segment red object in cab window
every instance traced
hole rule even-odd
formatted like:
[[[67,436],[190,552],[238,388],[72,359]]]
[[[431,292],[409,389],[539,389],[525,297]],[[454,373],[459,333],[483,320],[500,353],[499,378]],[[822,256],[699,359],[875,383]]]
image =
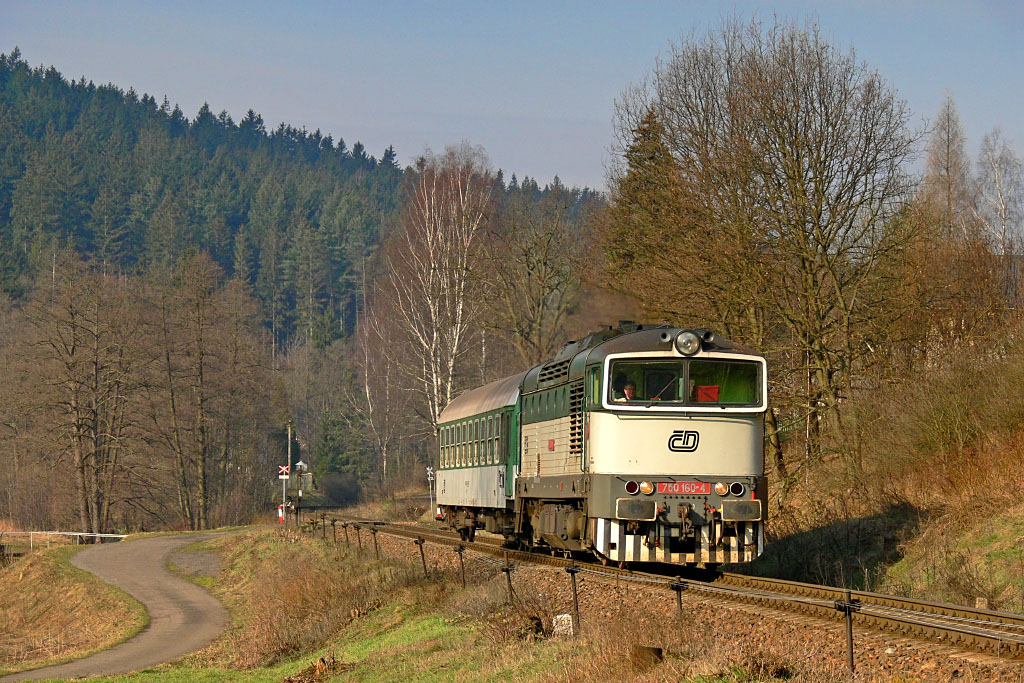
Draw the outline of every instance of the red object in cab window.
[[[697,385],[695,388],[695,400],[698,402],[718,402],[719,398],[719,385]]]

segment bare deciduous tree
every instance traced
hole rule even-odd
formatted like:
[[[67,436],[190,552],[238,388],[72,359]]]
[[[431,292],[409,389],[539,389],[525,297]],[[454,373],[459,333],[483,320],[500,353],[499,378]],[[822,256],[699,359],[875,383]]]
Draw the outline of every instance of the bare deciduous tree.
[[[983,137],[978,162],[976,216],[990,238],[995,242],[1004,265],[1004,291],[1013,304],[1018,295],[1016,289],[1017,281],[1016,254],[1021,242],[1022,219],[1024,215],[1024,167],[998,128]]]
[[[895,285],[884,262],[898,257],[907,236],[897,218],[910,188],[901,166],[914,148],[915,137],[908,129],[909,111],[876,72],[824,42],[815,26],[741,24],[728,21],[720,32],[673,47],[668,57],[658,62],[646,83],[627,91],[617,104],[621,151],[629,148],[647,116],[653,115],[664,130],[663,139],[675,162],[682,201],[676,224],[658,228],[674,237],[685,258],[676,258],[678,290],[684,303],[716,300],[717,315],[754,323],[751,328],[786,343],[802,365],[806,382],[802,391],[810,444],[818,442],[814,433],[821,420],[838,420],[841,402],[854,370],[870,356],[872,341],[884,335],[895,313],[886,301]],[[661,282],[638,275],[635,287],[650,290]],[[743,333],[741,340],[761,342]],[[666,238],[657,247],[672,245]]]
[[[925,198],[937,207],[936,213],[942,217],[943,234],[947,237],[956,237],[966,241],[973,236],[973,194],[971,185],[969,161],[965,151],[965,136],[954,101],[948,94],[940,107],[928,145],[927,167],[924,186]]]
[[[492,179],[482,150],[464,145],[448,148],[443,155],[422,157],[401,222],[402,231],[390,245],[385,273],[378,285],[382,296],[389,300],[389,308],[402,336],[391,343],[404,344],[402,369],[416,387],[424,417],[434,429],[441,412],[454,396],[459,378],[459,361],[465,351],[476,321],[477,306],[471,273],[476,246],[490,208]]]
[[[134,292],[125,279],[93,271],[69,256],[55,266],[49,284],[38,287],[26,314],[34,330],[26,349],[42,374],[33,377],[36,408],[54,420],[62,454],[70,459],[77,487],[79,524],[83,532],[103,532],[109,529],[111,505],[125,492],[117,489],[131,474],[131,433],[134,420],[129,402],[137,383],[136,371],[141,358],[139,345],[140,311],[134,303]]]
[[[569,214],[577,200],[573,192],[560,185],[549,187],[540,198],[513,193],[499,217],[492,222],[482,243],[482,256],[479,271],[486,293],[486,305],[489,311],[487,325],[509,337],[523,367],[530,366],[552,357],[565,341],[565,320],[579,297],[582,242],[581,229]]]
[[[373,445],[377,457],[376,470],[381,484],[387,485],[394,448],[404,424],[409,402],[409,395],[402,385],[397,354],[383,351],[393,342],[393,326],[382,303],[378,303],[362,320],[356,340],[358,374],[358,395],[349,396],[348,410],[341,413],[353,427],[351,417],[358,416]]]

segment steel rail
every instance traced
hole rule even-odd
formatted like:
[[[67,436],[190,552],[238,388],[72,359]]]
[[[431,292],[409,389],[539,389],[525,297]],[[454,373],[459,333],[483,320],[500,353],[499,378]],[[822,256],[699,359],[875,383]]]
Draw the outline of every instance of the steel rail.
[[[911,636],[921,637],[1002,656],[1024,659],[1024,615],[989,610],[862,591],[850,590],[851,599],[859,602],[860,608],[854,615],[854,622],[860,625]],[[804,596],[836,601],[845,600],[845,590],[832,587],[724,572],[719,580],[725,584],[776,591],[784,595]],[[831,618],[841,617],[834,613]]]
[[[725,572],[720,573],[709,579],[672,577],[610,566],[580,564],[570,559],[504,548],[500,540],[479,538],[473,543],[464,542],[453,532],[365,519],[339,518],[344,523],[376,528],[384,533],[414,539],[421,538],[440,545],[462,545],[476,552],[518,562],[565,567],[575,563],[581,572],[610,579],[655,585],[672,590],[694,591],[736,602],[759,604],[833,621],[846,619],[841,606],[845,604],[847,591],[840,588]],[[1000,657],[1024,659],[1024,615],[979,609],[862,591],[850,591],[854,624],[868,629],[899,634],[937,642],[959,648],[985,652]]]

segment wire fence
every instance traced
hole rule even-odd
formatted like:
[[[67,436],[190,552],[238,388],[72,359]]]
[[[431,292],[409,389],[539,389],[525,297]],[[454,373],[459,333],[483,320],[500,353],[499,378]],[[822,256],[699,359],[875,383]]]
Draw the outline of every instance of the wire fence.
[[[848,665],[851,671],[855,670],[853,628],[855,614],[861,625],[874,628],[871,619],[893,621],[906,626],[940,630],[953,634],[963,643],[980,644],[998,656],[1008,653],[1019,656],[1024,652],[1024,621],[1013,623],[1007,619],[986,618],[982,612],[971,614],[944,614],[888,605],[873,604],[863,601],[861,595],[854,597],[851,591],[839,591],[831,598],[814,597],[758,588],[715,584],[702,581],[620,572],[570,561],[564,568],[570,577],[574,596],[573,619],[574,632],[580,628],[579,608],[576,593],[576,574],[580,573],[612,581],[663,587],[675,591],[681,613],[683,591],[705,594],[710,597],[742,602],[766,604],[781,607],[788,605],[810,609],[819,615],[838,613],[845,624]],[[516,567],[507,551],[502,558],[496,555],[497,549],[486,549],[460,543],[456,549],[464,583],[463,551],[470,550],[474,552],[466,558],[466,562],[495,573],[500,572],[506,575],[510,603],[516,599],[512,577]],[[408,537],[419,546],[421,557],[424,542],[440,545],[452,545],[451,540],[405,530],[393,536]],[[958,642],[955,636],[946,642],[952,644]],[[423,559],[425,576],[427,562]]]

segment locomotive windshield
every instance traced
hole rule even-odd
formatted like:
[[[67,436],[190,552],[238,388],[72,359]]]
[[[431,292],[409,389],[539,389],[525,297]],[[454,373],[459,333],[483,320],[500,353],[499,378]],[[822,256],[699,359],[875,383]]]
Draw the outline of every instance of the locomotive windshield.
[[[611,362],[610,398],[613,403],[634,404],[673,404],[691,406],[751,406],[760,404],[759,364],[751,361],[735,361],[692,359],[624,359]]]

